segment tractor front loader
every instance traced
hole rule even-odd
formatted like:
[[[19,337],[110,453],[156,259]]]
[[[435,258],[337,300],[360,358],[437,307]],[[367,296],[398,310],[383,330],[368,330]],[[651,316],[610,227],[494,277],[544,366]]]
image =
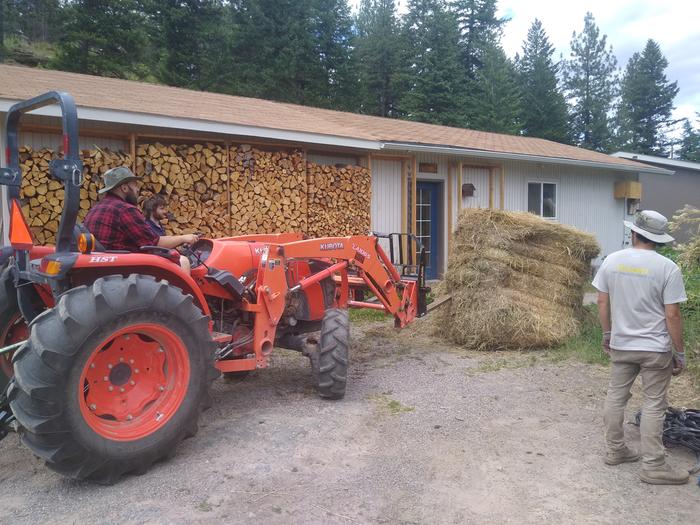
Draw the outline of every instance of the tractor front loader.
[[[394,234],[382,236],[390,247],[388,256],[376,235],[306,239],[300,234],[249,235],[218,239],[202,239],[182,252],[191,262],[191,272],[181,269],[179,251],[147,246],[137,253],[103,250],[89,231],[77,223],[83,169],[78,150],[78,121],[74,101],[67,93],[51,92],[10,108],[6,124],[7,164],[0,172],[0,183],[6,187],[10,245],[0,251],[0,373],[4,383],[0,401],[0,438],[11,430],[18,430],[24,443],[53,470],[73,478],[111,484],[128,472],[144,472],[155,462],[171,455],[180,441],[196,433],[200,412],[210,406],[209,386],[222,372],[231,379],[268,366],[273,347],[292,348],[309,357],[320,396],[333,399],[343,398],[346,388],[349,351],[349,308],[374,308],[393,316],[399,328],[426,314],[426,288],[424,280],[424,253],[412,236]],[[65,195],[56,246],[35,246],[20,202],[19,125],[22,114],[50,104],[60,105],[63,125],[63,156],[50,163],[50,176],[62,182]]]

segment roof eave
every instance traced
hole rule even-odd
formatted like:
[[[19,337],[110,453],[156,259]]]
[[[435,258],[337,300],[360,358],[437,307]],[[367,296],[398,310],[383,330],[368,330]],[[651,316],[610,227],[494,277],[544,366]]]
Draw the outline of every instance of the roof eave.
[[[436,146],[423,144],[392,142],[383,142],[381,150],[399,150],[404,151],[473,156],[482,158],[504,160],[516,160],[554,164],[559,164],[627,171],[660,175],[671,175],[675,172],[659,168],[655,168],[638,162],[639,167],[610,163],[563,158],[505,152],[497,152],[459,147],[443,146]]]
[[[268,128],[247,125],[223,123],[204,120],[165,116],[143,113],[79,106],[79,119],[87,121],[93,121],[156,127],[250,137],[271,140],[318,145],[323,145],[366,150],[378,150],[382,147],[380,142],[341,136],[307,132]],[[60,110],[58,106],[49,106],[33,110],[32,114],[54,117],[60,117]],[[0,99],[0,112],[7,112],[11,106],[19,101],[6,99]]]

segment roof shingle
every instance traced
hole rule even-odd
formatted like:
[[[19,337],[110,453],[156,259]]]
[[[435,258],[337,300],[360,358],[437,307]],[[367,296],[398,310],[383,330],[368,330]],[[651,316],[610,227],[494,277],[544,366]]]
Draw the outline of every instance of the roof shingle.
[[[537,156],[607,164],[612,166],[645,168],[633,161],[537,138],[514,136],[342,112],[250,98],[197,91],[139,82],[18,66],[0,65],[0,99],[23,100],[51,90],[65,91],[74,96],[77,106],[198,120],[374,141],[406,143],[470,149],[492,152]]]

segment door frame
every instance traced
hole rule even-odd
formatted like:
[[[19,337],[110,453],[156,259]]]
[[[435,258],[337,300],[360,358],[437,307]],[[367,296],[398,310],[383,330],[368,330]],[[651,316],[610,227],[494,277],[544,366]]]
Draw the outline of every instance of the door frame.
[[[444,247],[445,240],[444,236],[445,202],[444,194],[445,188],[445,181],[431,178],[422,178],[418,177],[416,181],[416,192],[422,189],[429,189],[434,200],[431,204],[431,210],[430,219],[431,223],[430,236],[430,258],[426,270],[426,278],[431,279],[441,279],[444,272]],[[416,214],[418,205],[418,196],[416,193]]]

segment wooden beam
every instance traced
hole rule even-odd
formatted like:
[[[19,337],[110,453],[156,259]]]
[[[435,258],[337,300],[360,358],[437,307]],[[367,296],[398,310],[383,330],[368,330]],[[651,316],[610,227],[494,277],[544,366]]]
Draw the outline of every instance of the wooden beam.
[[[458,207],[457,205],[458,215],[461,211],[463,202],[462,194],[463,174],[463,168],[464,166],[461,160],[458,164],[457,183],[457,191]]]
[[[402,160],[409,159],[412,157],[409,155],[404,155],[382,154],[374,153],[376,154],[372,154],[372,157],[376,159],[389,160]]]
[[[489,183],[489,209],[493,209],[494,205],[494,168],[490,168],[488,177]]]
[[[417,236],[417,157],[413,154],[412,165],[412,229],[411,233]],[[417,246],[415,243],[412,247],[413,251],[413,257],[417,252]]]
[[[447,199],[448,203],[447,210],[447,246],[448,258],[451,252],[452,224],[452,207],[453,199],[452,180],[454,172],[454,163],[448,163],[447,186]]]
[[[129,132],[119,133],[111,131],[95,130],[87,128],[80,128],[80,136],[90,136],[128,141],[131,134]],[[61,128],[53,126],[28,124],[21,126],[20,132],[29,132],[62,135],[63,132]]]
[[[499,169],[500,171],[500,209],[503,210],[505,209],[505,201],[504,203],[505,195],[505,178],[504,169],[502,165]]]
[[[401,228],[402,232],[408,232],[408,226],[407,211],[408,207],[407,202],[407,183],[408,185],[407,170],[408,162],[404,159],[401,166]]]
[[[132,133],[129,138],[130,146],[130,153],[132,161],[132,172],[136,174],[136,134]]]
[[[228,235],[233,236],[232,200],[231,191],[230,153],[230,143],[226,141],[225,145],[226,151],[226,162],[227,184],[227,199],[228,221]]]

